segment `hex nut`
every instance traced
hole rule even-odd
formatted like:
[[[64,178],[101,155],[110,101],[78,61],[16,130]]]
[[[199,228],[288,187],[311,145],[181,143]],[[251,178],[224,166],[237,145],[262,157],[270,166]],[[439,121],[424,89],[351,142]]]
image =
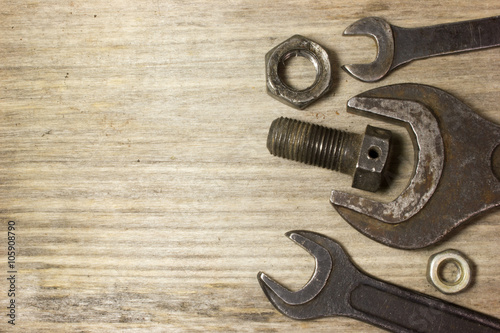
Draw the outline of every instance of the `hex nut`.
[[[456,250],[450,249],[432,255],[429,259],[427,269],[427,278],[430,284],[443,293],[448,294],[458,293],[466,288],[470,285],[472,278],[470,264],[467,258],[460,252]],[[457,278],[453,281],[445,281],[441,275],[440,270],[445,264],[450,262],[454,263],[457,267],[459,271]]]
[[[362,142],[356,167],[353,176],[352,187],[373,192],[377,191],[380,187],[384,179],[384,174],[390,151],[391,131],[367,125]]]
[[[330,60],[327,52],[320,45],[309,39],[300,35],[294,35],[269,51],[265,56],[266,66],[266,75],[267,91],[270,96],[292,107],[299,109],[304,109],[322,96],[330,89],[332,82],[332,77]],[[299,90],[293,88],[284,83],[279,74],[279,64],[294,56],[301,56],[306,58],[311,61],[316,69],[316,77],[314,83],[309,87],[305,89]]]

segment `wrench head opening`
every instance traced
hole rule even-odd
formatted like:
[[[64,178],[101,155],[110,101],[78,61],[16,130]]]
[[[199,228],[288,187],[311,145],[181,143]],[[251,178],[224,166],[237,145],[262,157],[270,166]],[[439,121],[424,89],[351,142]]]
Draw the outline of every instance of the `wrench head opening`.
[[[366,64],[350,64],[342,66],[345,71],[357,79],[366,82],[374,82],[380,80],[390,71],[394,56],[394,39],[391,25],[383,19],[376,17],[368,17],[359,20],[347,27],[343,33],[344,36],[355,36],[362,35],[369,36],[375,39],[377,46],[377,54],[376,58],[373,62]]]
[[[406,124],[410,135],[414,141],[416,156],[414,173],[406,189],[393,201],[386,203],[378,202],[337,191],[332,191],[331,202],[340,215],[357,230],[376,241],[392,247],[408,249],[422,248],[438,242],[455,228],[479,214],[500,205],[500,182],[493,172],[491,159],[496,147],[500,145],[500,127],[478,115],[466,105],[445,91],[429,86],[417,84],[398,84],[374,89],[357,96],[349,101],[349,111],[373,115],[382,115],[391,118],[398,118]]]
[[[386,98],[353,97],[348,102],[348,110],[362,115],[380,118],[387,121],[396,121],[406,127],[414,145],[415,155],[414,172],[406,188],[397,198],[390,202],[384,203],[364,198],[351,194],[332,190],[331,203],[335,206],[342,206],[377,219],[386,223],[394,224],[403,222],[419,212],[431,197],[438,185],[444,163],[444,146],[437,119],[427,107],[419,102]]]
[[[317,318],[342,313],[339,309],[344,307],[342,294],[347,294],[347,288],[341,283],[330,282],[333,278],[335,280],[339,278],[349,283],[350,279],[345,279],[343,273],[350,277],[353,271],[357,270],[352,264],[342,248],[336,242],[317,233],[306,231],[292,231],[285,234],[292,240],[308,251],[315,258],[315,271],[310,279],[303,288],[297,291],[291,291],[274,280],[264,273],[259,271],[257,278],[265,294],[274,307],[283,314],[291,318],[302,320]],[[331,289],[333,287],[339,296],[339,304],[332,304],[332,302],[328,302],[328,297],[332,295],[332,290],[325,291],[325,289]],[[336,270],[339,273],[332,276],[334,262],[337,267]]]

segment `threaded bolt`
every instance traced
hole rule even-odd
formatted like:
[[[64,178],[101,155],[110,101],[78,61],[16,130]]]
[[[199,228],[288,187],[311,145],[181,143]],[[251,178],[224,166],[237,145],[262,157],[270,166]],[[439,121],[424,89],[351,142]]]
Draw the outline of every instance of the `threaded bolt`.
[[[382,178],[381,174],[385,166],[389,148],[390,131],[368,126],[365,135],[347,132],[288,118],[280,117],[271,123],[266,146],[272,155],[352,175],[354,178],[353,187],[374,191],[378,189]],[[370,165],[369,176],[365,170],[360,170],[360,162],[364,165],[363,160],[372,163],[376,163],[380,165]],[[367,151],[361,155],[362,149]],[[369,184],[365,184],[370,177]]]

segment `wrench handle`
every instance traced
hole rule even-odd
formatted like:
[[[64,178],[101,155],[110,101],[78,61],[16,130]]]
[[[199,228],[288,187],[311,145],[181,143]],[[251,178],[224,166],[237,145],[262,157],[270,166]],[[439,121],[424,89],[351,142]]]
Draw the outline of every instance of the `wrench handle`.
[[[359,284],[353,289],[350,295],[350,304],[354,310],[352,316],[369,323],[397,332],[500,332],[500,321],[495,318],[452,304],[442,300],[384,282],[370,278]]]
[[[424,27],[407,29],[391,25],[395,43],[394,57],[391,69],[413,60],[434,56],[475,50],[492,47],[500,46],[500,16],[486,18]]]

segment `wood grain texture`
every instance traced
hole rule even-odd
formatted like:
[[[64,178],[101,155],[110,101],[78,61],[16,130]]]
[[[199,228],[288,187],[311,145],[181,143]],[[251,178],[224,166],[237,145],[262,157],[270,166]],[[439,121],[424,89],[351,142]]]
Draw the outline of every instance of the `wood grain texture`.
[[[381,279],[423,292],[500,318],[499,212],[485,214],[442,243],[419,251],[394,250],[372,241],[355,231],[333,210],[328,201],[331,188],[352,191],[349,177],[270,156],[265,145],[269,125],[276,117],[285,116],[361,133],[368,123],[393,129],[403,140],[401,163],[391,189],[373,196],[386,200],[399,194],[411,172],[411,145],[404,130],[345,113],[346,100],[363,91],[388,84],[411,82],[433,85],[450,92],[488,119],[500,123],[498,101],[500,94],[500,49],[417,61],[395,71],[384,80],[373,85],[356,81],[338,68],[341,64],[371,61],[376,47],[370,38],[341,36],[343,29],[364,16],[380,16],[399,26],[412,27],[500,15],[500,3],[494,0],[474,1],[245,1],[235,0],[211,1],[55,1],[33,2],[4,0],[1,7],[0,42],[0,199],[1,235],[6,235],[7,220],[16,220],[18,245],[17,324],[12,328],[1,309],[0,331],[37,332],[296,332],[352,332],[381,330],[357,321],[339,317],[306,322],[293,321],[279,314],[266,299],[256,280],[257,271],[264,270],[291,288],[299,288],[309,279],[314,263],[307,253],[282,236],[287,230],[304,229],[320,232],[341,242],[361,269]],[[331,94],[304,111],[297,111],[272,99],[265,93],[264,56],[268,50],[294,34],[301,34],[317,41],[332,53],[336,84]],[[434,290],[425,279],[426,261],[432,253],[451,247],[466,253],[475,262],[476,280],[468,292],[447,297]],[[0,308],[7,306],[6,269],[0,269]],[[6,262],[6,237],[1,236],[1,261]]]

